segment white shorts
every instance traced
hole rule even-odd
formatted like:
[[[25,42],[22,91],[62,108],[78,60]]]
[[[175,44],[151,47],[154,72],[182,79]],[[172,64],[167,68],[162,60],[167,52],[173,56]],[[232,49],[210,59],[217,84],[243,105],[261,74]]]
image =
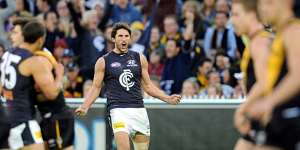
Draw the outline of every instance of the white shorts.
[[[43,140],[41,130],[39,125],[36,120],[30,120],[26,122],[24,122],[10,129],[9,137],[8,139],[9,145],[11,149],[19,149],[25,146],[33,144],[39,144],[43,143]]]
[[[115,108],[111,110],[110,111],[111,120],[113,131],[114,133],[122,131],[127,133],[132,137],[134,137],[137,132],[141,133],[147,136],[150,136],[150,125],[146,109],[144,108]]]

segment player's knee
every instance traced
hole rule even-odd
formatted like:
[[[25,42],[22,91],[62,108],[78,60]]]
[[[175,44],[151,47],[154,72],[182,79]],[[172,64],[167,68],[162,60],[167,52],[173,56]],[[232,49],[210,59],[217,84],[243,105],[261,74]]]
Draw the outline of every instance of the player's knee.
[[[132,143],[133,141],[134,150],[148,150],[149,144],[149,137],[143,134],[138,132],[133,138],[133,139]]]
[[[266,146],[257,146],[253,149],[256,150],[282,150],[284,149],[276,148],[278,147]]]
[[[120,150],[130,150],[130,145],[129,140],[125,140],[124,138],[118,138],[116,139],[117,149]]]
[[[73,146],[69,146],[69,147],[64,148],[64,150],[73,150],[75,148]]]
[[[134,148],[134,150],[148,150],[149,143],[147,142],[137,143],[139,142],[133,142]]]
[[[234,150],[253,150],[254,146],[251,142],[249,142],[243,139],[239,139],[235,146]]]
[[[127,142],[118,142],[117,145],[117,150],[130,150],[130,144]]]
[[[20,149],[25,150],[36,150],[36,149],[40,150],[44,150],[45,148],[45,147],[43,143],[39,144],[33,144],[26,146]]]

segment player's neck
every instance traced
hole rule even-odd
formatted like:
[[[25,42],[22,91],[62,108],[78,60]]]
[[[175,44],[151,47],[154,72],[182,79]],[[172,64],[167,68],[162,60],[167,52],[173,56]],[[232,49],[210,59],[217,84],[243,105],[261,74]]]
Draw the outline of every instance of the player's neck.
[[[289,22],[291,20],[294,18],[294,14],[290,11],[289,11],[282,12],[282,15],[278,16],[277,21],[276,19],[275,26],[274,24],[276,30],[280,30],[284,28]]]
[[[252,39],[254,36],[255,38],[255,36],[258,32],[263,30],[264,28],[264,26],[257,20],[253,20],[251,24],[249,24],[249,28],[250,26],[248,33],[247,32],[248,37]]]
[[[114,53],[119,54],[123,54],[128,52],[128,48],[126,51],[122,51],[116,48],[114,48],[113,51]]]
[[[23,49],[27,50],[33,53],[34,52],[36,48],[35,45],[30,44],[26,43],[22,43],[22,45],[21,43],[19,47]]]

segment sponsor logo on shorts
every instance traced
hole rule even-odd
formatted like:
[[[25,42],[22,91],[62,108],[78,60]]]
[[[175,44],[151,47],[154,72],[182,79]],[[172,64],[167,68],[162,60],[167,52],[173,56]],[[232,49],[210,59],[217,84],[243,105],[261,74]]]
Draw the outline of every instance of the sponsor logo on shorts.
[[[117,122],[113,124],[113,129],[116,129],[125,128],[125,123],[123,122]]]
[[[34,137],[37,139],[42,139],[42,135],[41,131],[37,131],[34,133]]]

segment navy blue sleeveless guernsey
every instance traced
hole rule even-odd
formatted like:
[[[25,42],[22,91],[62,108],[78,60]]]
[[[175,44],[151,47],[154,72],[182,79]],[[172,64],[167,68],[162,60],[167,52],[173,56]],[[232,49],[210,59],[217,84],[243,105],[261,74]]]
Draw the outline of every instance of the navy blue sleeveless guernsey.
[[[25,60],[31,57],[32,53],[24,49],[17,48],[9,52],[5,52],[1,60],[1,83],[3,87],[3,94],[7,101],[8,109],[8,113],[10,121],[12,121],[12,125],[34,119],[35,117],[34,96],[35,98],[34,85],[34,81],[32,76],[23,76],[19,71],[19,65]]]
[[[140,108],[144,107],[142,94],[141,87],[141,67],[140,56],[138,52],[129,51],[126,53],[118,54],[112,51],[104,56],[105,64],[105,70],[104,83],[106,88],[107,100],[107,106],[109,110],[115,108]]]
[[[0,124],[7,122],[6,117],[4,110],[4,105],[3,107],[2,102],[0,99]]]

